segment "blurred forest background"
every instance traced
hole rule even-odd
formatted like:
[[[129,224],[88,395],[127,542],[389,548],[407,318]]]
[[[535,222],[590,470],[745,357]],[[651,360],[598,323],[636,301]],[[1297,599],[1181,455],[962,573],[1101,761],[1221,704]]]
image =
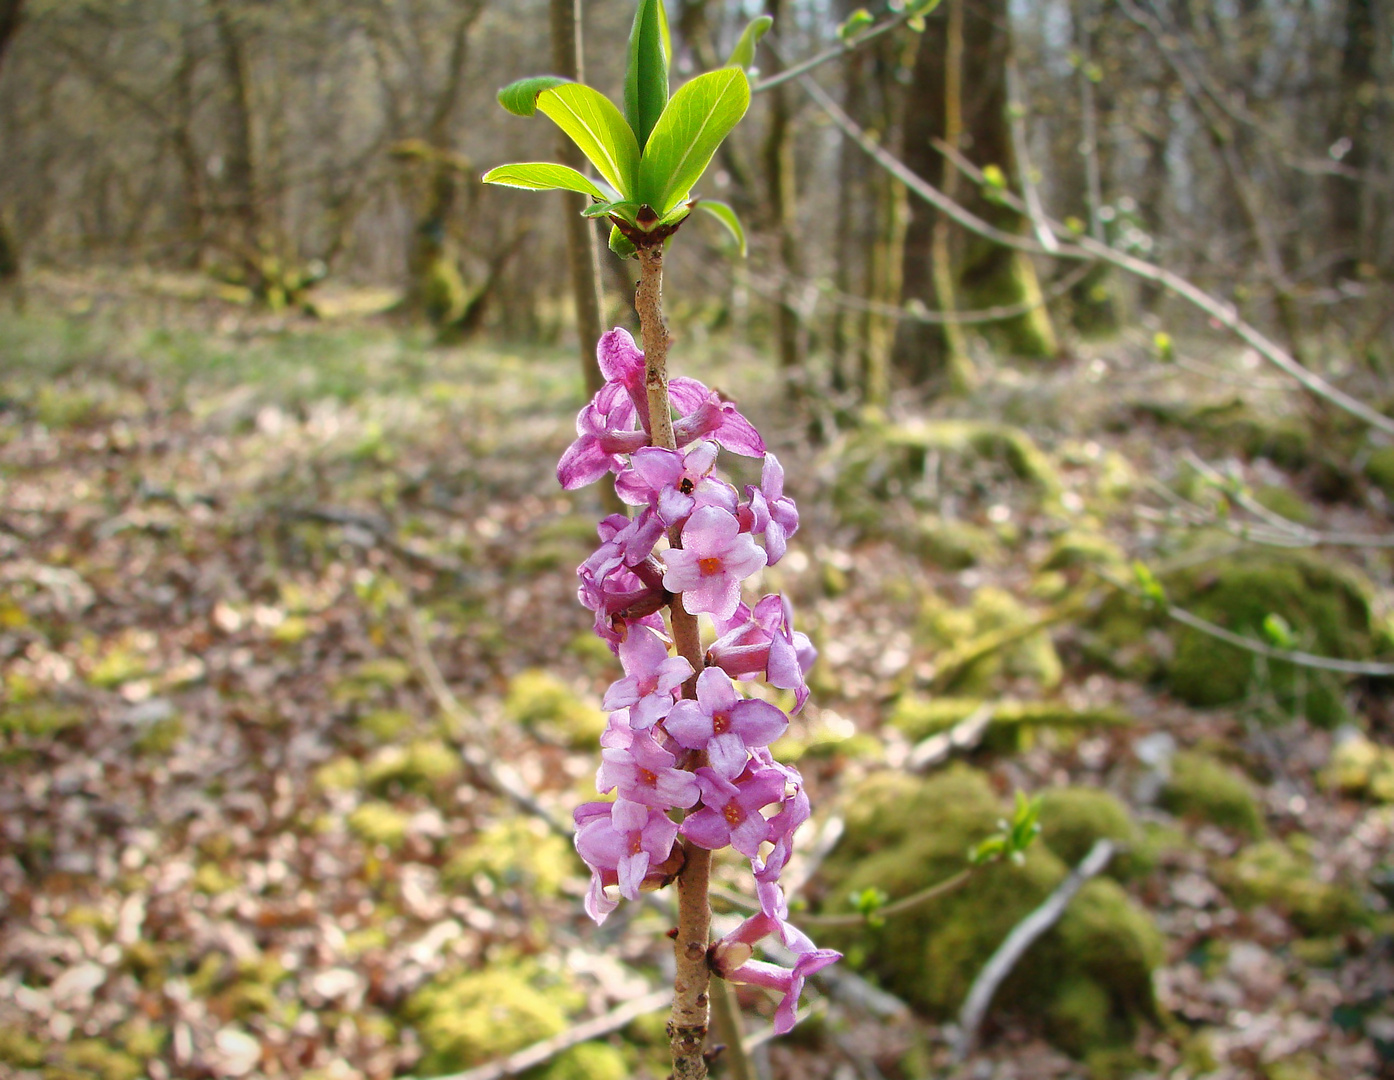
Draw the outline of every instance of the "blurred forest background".
[[[674,83],[721,64],[749,17],[771,13],[749,113],[696,189],[735,206],[750,234],[748,260],[709,222],[686,223],[673,245],[666,288],[675,367],[736,397],[785,462],[804,525],[762,588],[785,591],[821,652],[811,701],[776,751],[808,777],[816,815],[803,834],[795,919],[848,956],[805,996],[815,1015],[787,1039],[768,1041],[770,1001],[741,993],[741,1020],[761,1077],[1252,1077],[1293,1080],[1394,1075],[1394,10],[1376,0],[944,0],[926,19],[840,0],[673,0]],[[603,499],[560,492],[552,471],[592,384],[594,323],[632,325],[633,274],[558,196],[483,188],[478,176],[500,162],[558,160],[555,130],[497,107],[499,86],[570,63],[579,9],[585,81],[618,98],[632,4],[455,0],[0,0],[0,1074],[56,1080],[270,1076],[361,1080],[473,1070],[603,1018],[598,1037],[524,1063],[545,1080],[666,1076],[661,998],[669,914],[632,904],[598,931],[580,913],[585,870],[569,848],[569,810],[592,796],[600,696],[618,668],[572,597]],[[964,1062],[962,1006],[994,951],[1104,838],[1117,850],[1009,973]],[[995,865],[885,917],[859,915],[953,877],[1017,792],[1042,795],[1044,833],[1023,865]],[[734,864],[716,900],[722,918],[741,910]],[[827,49],[845,54],[780,79]]]

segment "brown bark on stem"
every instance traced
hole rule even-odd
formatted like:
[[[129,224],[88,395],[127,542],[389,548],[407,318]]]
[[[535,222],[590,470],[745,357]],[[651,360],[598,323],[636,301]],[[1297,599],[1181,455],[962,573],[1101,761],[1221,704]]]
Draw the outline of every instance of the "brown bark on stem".
[[[676,964],[673,1005],[668,1031],[673,1062],[673,1080],[703,1080],[707,1075],[704,1047],[708,1030],[710,970],[707,961],[711,915],[709,896],[711,852],[684,842],[686,861],[677,879],[679,918],[674,948]],[[641,274],[636,301],[646,362],[645,379],[652,445],[677,450],[672,422],[666,363],[669,340],[661,305],[663,248],[657,244],[638,251]],[[696,673],[702,671],[703,663],[697,619],[685,610],[679,594],[670,605],[670,620],[677,652],[691,663],[694,675],[683,687],[684,697],[695,698]],[[681,547],[681,538],[676,526],[669,533],[670,545]]]

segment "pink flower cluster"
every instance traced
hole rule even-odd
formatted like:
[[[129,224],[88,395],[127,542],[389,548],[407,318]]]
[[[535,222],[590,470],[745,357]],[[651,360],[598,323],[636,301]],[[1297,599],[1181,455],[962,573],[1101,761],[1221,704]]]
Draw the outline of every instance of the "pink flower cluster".
[[[742,695],[736,682],[759,679],[794,693],[796,712],[808,698],[806,675],[817,654],[806,636],[794,630],[790,603],[780,595],[766,595],[751,608],[741,601],[742,581],[782,557],[799,521],[794,502],[784,495],[784,471],[752,425],[731,404],[696,380],[677,378],[669,383],[678,450],[651,447],[643,354],[626,331],[617,328],[603,335],[596,351],[606,384],[577,418],[577,437],[558,464],[558,479],[568,491],[614,473],[617,493],[636,513],[611,515],[599,524],[600,547],[578,568],[580,601],[595,614],[595,629],[618,656],[625,676],[612,684],[603,702],[610,715],[597,776],[598,790],[615,793],[614,802],[587,802],[575,811],[577,849],[593,872],[585,910],[599,923],[625,898],[666,885],[681,871],[684,856],[677,838],[709,851],[731,847],[751,863],[761,910],[710,949],[713,972],[732,981],[766,986],[784,995],[776,1015],[777,1032],[790,1030],[805,979],[840,956],[820,949],[790,923],[779,877],[790,857],[794,833],[811,813],[798,770],[776,761],[767,748],[788,729],[788,716],[772,703]],[[689,614],[709,616],[717,632],[698,674],[684,657],[673,655],[661,610],[678,602]],[[760,484],[746,486],[744,497],[714,472],[719,448],[765,461]],[[753,945],[772,934],[797,955],[792,970],[752,959]],[[695,676],[695,697],[682,697],[682,686]],[[681,546],[658,547],[665,535],[678,537]]]

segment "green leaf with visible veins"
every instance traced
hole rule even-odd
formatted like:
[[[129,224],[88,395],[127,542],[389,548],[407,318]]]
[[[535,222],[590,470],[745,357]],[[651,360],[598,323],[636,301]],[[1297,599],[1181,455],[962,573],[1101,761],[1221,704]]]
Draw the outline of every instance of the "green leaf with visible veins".
[[[539,76],[518,80],[499,91],[497,96],[500,103],[507,111],[516,115],[527,117],[534,115],[538,96],[544,91],[566,84],[569,80],[554,76]]]
[[[671,55],[671,44],[663,0],[640,0],[630,35],[628,64],[624,85],[624,113],[642,151],[669,98],[669,63]]]
[[[769,15],[763,15],[751,21],[742,34],[731,54],[725,66],[738,68],[744,71],[754,64],[755,51],[759,41],[772,26],[773,20]]]
[[[582,84],[570,83],[542,92],[537,99],[537,108],[554,121],[577,145],[605,179],[624,197],[631,197],[635,190],[639,161],[639,148],[633,131],[615,105],[600,92]]]
[[[738,243],[741,257],[745,257],[747,253],[747,246],[745,233],[738,217],[732,208],[724,202],[714,200],[702,199],[696,203],[696,208],[705,211],[715,217],[724,225]]]
[[[733,68],[723,68],[700,76],[688,82],[673,95],[650,136],[639,164],[638,187],[633,196],[637,201],[649,204],[661,218],[686,198],[689,191],[702,175],[719,145],[744,115],[750,101],[750,87],[744,72]]]
[[[563,165],[548,163],[516,163],[499,166],[486,173],[482,178],[484,183],[534,190],[548,190],[559,189],[579,192],[605,201],[611,197],[597,185],[576,170]]]

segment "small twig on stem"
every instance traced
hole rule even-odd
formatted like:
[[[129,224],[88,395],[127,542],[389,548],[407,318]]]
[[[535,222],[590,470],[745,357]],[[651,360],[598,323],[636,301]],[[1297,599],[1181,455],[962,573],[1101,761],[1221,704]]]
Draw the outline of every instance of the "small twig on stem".
[[[960,1013],[958,1022],[960,1031],[954,1047],[954,1061],[962,1061],[976,1044],[978,1031],[993,996],[1002,982],[1031,945],[1057,922],[1081,887],[1104,869],[1116,849],[1108,838],[1096,841],[1084,859],[1051,894],[1044,902],[1017,925],[990,958],[974,982]]]

